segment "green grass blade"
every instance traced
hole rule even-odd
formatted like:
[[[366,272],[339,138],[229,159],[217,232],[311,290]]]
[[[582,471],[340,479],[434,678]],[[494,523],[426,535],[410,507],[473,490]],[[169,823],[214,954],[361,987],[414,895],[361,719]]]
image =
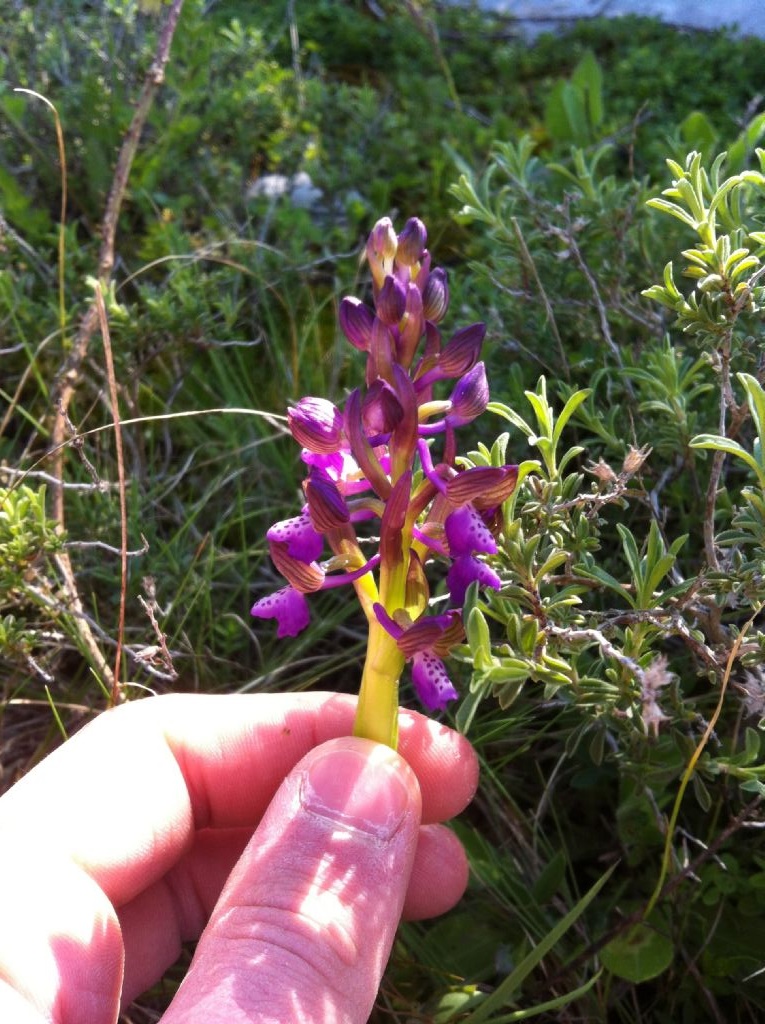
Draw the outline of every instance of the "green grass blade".
[[[489,1019],[489,1015],[506,1004],[525,979],[577,920],[609,879],[615,867],[615,864],[601,877],[572,909],[529,953],[521,962],[481,1004],[470,1016],[465,1019],[464,1024],[480,1024]]]
[[[570,992],[529,1009],[516,1011],[502,1016],[493,1018],[491,1024],[511,1024],[537,1016],[542,1013],[558,1009],[565,1006],[584,995],[592,988],[602,975],[601,969],[585,983]]]

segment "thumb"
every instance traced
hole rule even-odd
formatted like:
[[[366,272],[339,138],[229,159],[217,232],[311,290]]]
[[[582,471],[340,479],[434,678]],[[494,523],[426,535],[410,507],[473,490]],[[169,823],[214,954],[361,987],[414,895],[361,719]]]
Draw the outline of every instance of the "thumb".
[[[399,921],[416,848],[421,812],[420,790],[415,775],[403,759],[388,747],[357,738],[331,740],[310,752],[285,779],[227,883],[200,940],[190,969],[163,1020],[163,1024],[288,1024],[363,1024],[368,1020]]]

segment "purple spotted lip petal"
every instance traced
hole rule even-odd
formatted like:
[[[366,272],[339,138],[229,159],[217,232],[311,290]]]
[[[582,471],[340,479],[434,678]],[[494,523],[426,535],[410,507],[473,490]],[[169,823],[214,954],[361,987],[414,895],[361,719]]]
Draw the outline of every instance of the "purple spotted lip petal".
[[[374,610],[378,620],[395,640],[407,661],[411,661],[413,682],[419,699],[428,710],[443,710],[449,701],[457,698],[458,694],[451,681],[439,654],[446,654],[450,646],[464,637],[460,616],[455,610],[445,615],[423,616],[405,630],[398,625],[380,604],[375,604]]]
[[[428,650],[414,655],[412,662],[412,677],[416,692],[423,705],[429,710],[444,710],[449,702],[457,698],[458,694],[449,677],[443,662]]]
[[[266,619],[276,618],[278,624],[277,637],[280,638],[296,636],[309,625],[310,617],[308,603],[302,594],[288,586],[257,601],[251,609],[251,615],[257,618]]]
[[[451,556],[455,557],[476,552],[492,554],[497,553],[497,545],[495,539],[477,511],[471,504],[467,504],[448,515],[445,522],[445,530]]]
[[[490,566],[469,554],[463,554],[454,559],[447,575],[447,584],[453,605],[462,606],[466,592],[471,583],[476,581],[481,585],[497,590],[501,588],[501,581],[498,575]]]
[[[312,562],[319,558],[323,550],[324,542],[323,535],[315,530],[307,511],[303,511],[300,516],[280,521],[274,524],[267,532],[268,540],[287,544],[287,550],[290,556],[305,562]]]

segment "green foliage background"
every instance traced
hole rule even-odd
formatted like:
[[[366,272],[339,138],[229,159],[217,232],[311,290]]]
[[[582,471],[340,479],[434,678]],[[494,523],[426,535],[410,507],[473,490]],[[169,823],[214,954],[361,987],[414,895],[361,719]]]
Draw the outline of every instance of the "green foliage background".
[[[540,1021],[754,1021],[761,1013],[765,852],[761,843],[762,641],[756,612],[762,600],[765,504],[751,463],[761,458],[754,385],[762,376],[762,318],[757,290],[734,318],[711,283],[700,308],[718,315],[718,333],[685,308],[695,286],[679,280],[694,231],[645,205],[668,187],[692,149],[709,169],[716,152],[729,151],[725,175],[756,167],[764,120],[765,41],[669,30],[647,19],[592,20],[527,46],[508,19],[424,2],[316,0],[309,4],[186,1],[167,72],[140,144],[119,224],[114,285],[108,304],[122,414],[129,476],[126,696],[171,689],[251,692],[292,687],[355,688],[364,644],[362,624],[347,596],[332,592],[315,600],[312,630],[287,644],[248,620],[248,607],[275,584],[263,537],[270,522],[292,513],[298,497],[299,461],[281,419],[288,401],[309,393],[340,399],[359,367],[335,324],[339,299],[368,288],[358,252],[378,216],[425,219],[434,260],[449,269],[453,324],[484,318],[494,408],[475,436],[472,461],[539,460],[506,512],[499,598],[474,598],[456,723],[467,730],[484,764],[482,789],[457,829],[469,853],[473,877],[465,902],[443,920],[402,929],[374,1020],[515,1021],[536,1006]],[[64,599],[58,554],[68,544],[87,618],[107,661],[113,657],[118,616],[120,525],[104,353],[95,337],[69,413],[84,442],[66,451],[66,537],[51,520],[48,448],[56,382],[92,293],[103,213],[119,148],[155,49],[163,8],[126,0],[89,4],[1,2],[0,70],[0,736],[7,784],[106,702],[106,686]],[[765,205],[753,182],[721,228],[760,259]],[[63,324],[58,295],[60,174],[51,110],[16,87],[34,90],[55,105],[65,135],[67,162]],[[269,176],[305,173],[322,195],[312,209],[259,193]],[[710,566],[701,526],[713,459],[727,450],[714,519],[720,563]],[[735,436],[720,441],[720,361],[726,351],[739,419]],[[723,690],[721,712],[666,841],[675,801]],[[173,976],[131,1010],[130,1021],[154,1021],[175,985]],[[560,935],[555,928],[612,864],[614,875]],[[645,673],[662,667],[658,720],[646,715]],[[654,891],[668,849],[668,882],[640,930],[633,927]],[[543,402],[562,427],[544,449]],[[723,684],[724,668],[744,628],[747,639]],[[677,297],[663,275],[670,260],[676,264]],[[652,448],[630,473],[624,461]]]

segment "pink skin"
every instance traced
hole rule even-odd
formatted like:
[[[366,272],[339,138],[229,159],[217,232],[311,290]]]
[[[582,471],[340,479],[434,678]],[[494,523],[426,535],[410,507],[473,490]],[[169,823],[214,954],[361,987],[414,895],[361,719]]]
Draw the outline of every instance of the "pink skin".
[[[350,737],[356,700],[341,695],[316,693],[246,696],[174,695],[143,700],[104,714],[44,761],[0,800],[0,872],[5,880],[0,908],[0,1020],[23,1024],[115,1024],[119,1008],[155,982],[179,955],[181,942],[202,936],[191,968],[163,1022],[191,1024],[362,1024],[367,1021],[400,917],[421,918],[445,912],[461,897],[468,877],[464,852],[452,832],[439,824],[465,808],[477,785],[477,761],[470,745],[459,735],[411,711],[400,714],[400,755],[371,742]]]

